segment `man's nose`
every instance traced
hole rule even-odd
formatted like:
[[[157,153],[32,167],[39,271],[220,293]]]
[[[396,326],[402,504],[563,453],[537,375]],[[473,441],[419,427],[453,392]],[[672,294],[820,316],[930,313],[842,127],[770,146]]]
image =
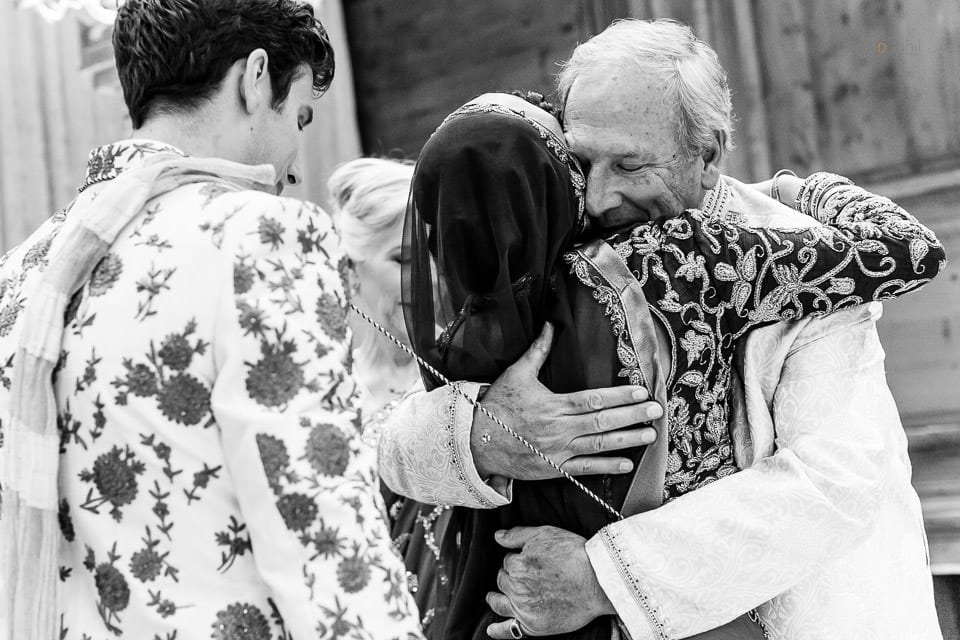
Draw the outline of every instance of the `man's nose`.
[[[296,164],[291,164],[287,171],[286,179],[286,183],[292,186],[295,186],[302,183],[303,179],[302,173],[300,169]]]
[[[606,173],[595,169],[588,174],[587,179],[585,206],[588,214],[592,217],[600,217],[605,213],[620,206],[622,202],[622,198],[616,186]]]

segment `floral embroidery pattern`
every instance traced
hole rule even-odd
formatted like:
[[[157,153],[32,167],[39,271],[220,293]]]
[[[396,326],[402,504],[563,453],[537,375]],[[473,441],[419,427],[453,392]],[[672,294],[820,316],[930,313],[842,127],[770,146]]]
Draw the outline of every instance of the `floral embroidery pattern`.
[[[92,471],[84,470],[79,475],[81,481],[93,484],[100,495],[94,497],[93,488],[88,490],[87,499],[80,507],[97,514],[99,507],[107,503],[112,506],[110,513],[114,520],[121,522],[122,513],[120,508],[133,502],[137,495],[138,489],[137,476],[143,474],[145,467],[127,447],[124,451],[114,445],[109,452],[101,455],[94,462]]]
[[[269,637],[271,632],[269,622],[260,609],[251,604],[243,603],[235,603],[230,605],[223,611],[217,612],[216,621],[213,625],[214,630],[212,636],[216,640],[251,640]]]
[[[94,582],[98,596],[97,609],[108,631],[118,636],[122,634],[121,629],[116,625],[121,623],[119,613],[126,609],[130,601],[131,591],[128,583],[122,572],[115,566],[120,557],[116,552],[116,542],[108,552],[108,562],[97,564],[94,551],[87,546],[87,555],[84,561],[84,566],[94,574]]]
[[[89,284],[89,292],[91,296],[101,296],[111,289],[117,281],[122,273],[123,267],[122,261],[116,254],[110,253],[102,259],[93,272]]]
[[[196,321],[190,321],[181,333],[168,335],[161,344],[160,349],[156,350],[153,341],[150,342],[150,351],[146,356],[146,362],[135,363],[132,359],[124,359],[123,366],[127,372],[125,377],[115,379],[112,383],[119,391],[114,401],[121,406],[128,404],[130,394],[136,397],[155,397],[157,406],[166,418],[187,426],[201,423],[210,413],[210,391],[202,381],[186,371],[195,355],[203,356],[209,344],[199,339],[192,345],[188,339],[196,330]],[[213,419],[211,415],[203,426],[211,426]]]
[[[385,640],[417,634],[415,605],[403,588],[403,563],[394,553],[373,497],[377,488],[374,452],[364,448],[357,433],[357,395],[352,379],[344,284],[346,267],[328,217],[314,206],[212,180],[183,186],[154,198],[94,268],[88,281],[67,303],[63,346],[53,374],[57,403],[61,478],[57,516],[61,537],[59,565],[62,640],[121,636],[173,640],[201,632],[213,638],[290,640],[293,636]],[[24,306],[24,283],[42,273],[57,252],[57,231],[73,210],[83,213],[98,196],[91,185],[108,181],[152,154],[177,150],[150,142],[124,141],[94,151],[81,195],[0,261],[0,448]],[[276,601],[261,569],[271,565],[297,596]],[[244,596],[222,596],[240,589]]]
[[[721,217],[697,211],[642,226],[607,240],[637,278],[677,353],[667,385],[669,445],[664,499],[671,499],[736,472],[728,420],[732,362],[736,341],[750,329],[771,322],[824,313],[871,300],[887,299],[919,288],[943,269],[943,248],[929,230],[888,199],[872,195],[831,174],[813,174],[801,194],[801,210],[831,226],[793,232],[739,227],[723,222]],[[591,265],[578,251],[565,256],[580,281],[594,290],[594,297],[605,306],[615,334],[623,334],[622,309],[617,293],[602,286]],[[626,374],[635,368],[627,349],[617,350]]]
[[[251,398],[263,406],[281,409],[305,387],[314,387],[306,384],[303,363],[294,361],[294,356],[298,351],[296,344],[290,340],[284,340],[282,331],[277,333],[275,342],[268,342],[265,338],[261,342],[261,359],[255,363],[247,363],[249,370],[246,380],[246,388]]]

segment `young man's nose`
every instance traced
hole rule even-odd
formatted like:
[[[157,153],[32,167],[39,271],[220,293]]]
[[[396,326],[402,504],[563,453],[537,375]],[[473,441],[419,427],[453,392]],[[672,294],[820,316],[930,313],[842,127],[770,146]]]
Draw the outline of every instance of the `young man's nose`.
[[[294,164],[289,167],[287,171],[286,182],[289,185],[294,186],[302,183],[303,179],[301,170],[298,166]]]

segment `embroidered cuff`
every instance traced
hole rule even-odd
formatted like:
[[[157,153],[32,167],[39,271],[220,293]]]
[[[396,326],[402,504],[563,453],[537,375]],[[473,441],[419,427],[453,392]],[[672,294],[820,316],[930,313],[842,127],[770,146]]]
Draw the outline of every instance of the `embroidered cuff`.
[[[453,443],[453,461],[457,468],[457,477],[462,481],[477,504],[468,506],[476,508],[493,508],[509,504],[512,500],[512,480],[493,478],[489,485],[480,476],[476,468],[470,444],[474,412],[474,406],[463,394],[475,401],[483,384],[469,382],[462,382],[451,385],[451,402],[449,427]]]
[[[618,549],[616,533],[609,526],[602,529],[586,543],[586,551],[599,583],[614,607],[623,626],[628,632],[632,640],[671,640],[664,623],[659,607],[631,573],[622,553]]]

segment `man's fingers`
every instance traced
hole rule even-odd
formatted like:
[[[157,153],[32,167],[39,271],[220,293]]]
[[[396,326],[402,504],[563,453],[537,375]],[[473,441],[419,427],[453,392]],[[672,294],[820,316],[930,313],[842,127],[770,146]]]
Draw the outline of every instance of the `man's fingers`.
[[[502,567],[498,572],[496,580],[496,583],[498,590],[506,595],[513,592],[514,580]]]
[[[546,322],[541,332],[526,351],[510,368],[516,371],[520,371],[531,377],[536,378],[540,370],[549,354],[553,339],[554,333],[552,323]]]
[[[598,456],[578,456],[569,459],[561,466],[562,470],[574,476],[617,474],[627,473],[633,470],[633,463],[629,458]]]
[[[512,528],[507,530],[498,530],[494,536],[497,543],[506,548],[511,549],[521,549],[531,539],[536,535],[541,527],[521,527]]]
[[[486,596],[486,601],[492,610],[499,615],[507,618],[516,617],[508,597],[498,592],[488,592]]]
[[[504,558],[502,565],[503,570],[512,575],[515,575],[523,569],[523,564],[518,553],[509,553]]]
[[[628,385],[587,390],[565,394],[566,410],[569,415],[589,414],[603,409],[634,404],[648,400],[650,396],[649,392],[645,387]]]
[[[488,625],[486,630],[488,635],[495,640],[511,640],[513,637],[510,632],[510,626],[513,620],[509,618],[508,620]],[[525,631],[524,631],[524,636],[531,635]]]
[[[657,402],[644,402],[637,404],[629,405],[607,409],[586,416],[568,417],[564,421],[568,423],[567,427],[572,426],[579,432],[586,433],[588,428],[594,432],[603,432],[621,429],[625,427],[653,420],[662,416],[663,410]],[[589,425],[582,423],[586,419]]]
[[[583,455],[589,455],[631,448],[651,444],[656,440],[657,434],[656,429],[649,427],[642,427],[582,436],[575,439],[571,442],[570,448],[573,453]]]

